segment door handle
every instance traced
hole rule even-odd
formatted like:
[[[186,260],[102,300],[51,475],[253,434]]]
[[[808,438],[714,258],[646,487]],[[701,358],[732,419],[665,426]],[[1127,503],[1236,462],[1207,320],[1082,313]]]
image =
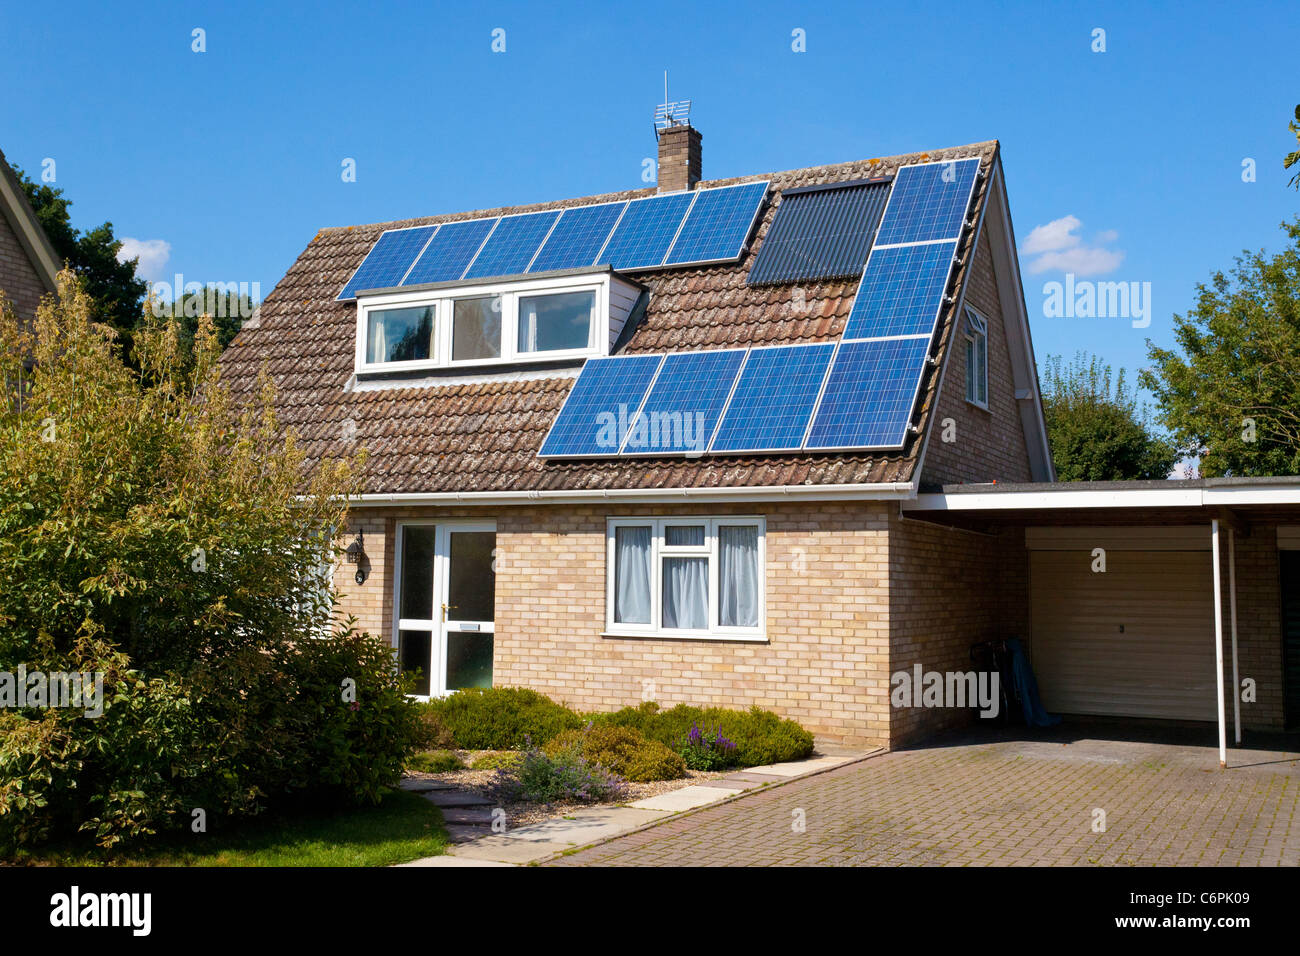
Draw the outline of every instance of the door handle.
[[[442,611],[442,621],[445,622],[447,621],[447,611],[450,609],[458,609],[458,605],[451,605],[444,603],[441,605]]]

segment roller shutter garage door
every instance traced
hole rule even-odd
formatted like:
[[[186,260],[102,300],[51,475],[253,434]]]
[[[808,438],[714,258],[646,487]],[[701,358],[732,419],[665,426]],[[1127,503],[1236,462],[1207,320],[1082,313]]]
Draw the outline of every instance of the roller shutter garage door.
[[[1213,721],[1217,719],[1211,557],[1210,551],[1122,550],[1107,547],[1107,572],[1093,573],[1091,549],[1030,551],[1032,658],[1045,708],[1053,713]]]

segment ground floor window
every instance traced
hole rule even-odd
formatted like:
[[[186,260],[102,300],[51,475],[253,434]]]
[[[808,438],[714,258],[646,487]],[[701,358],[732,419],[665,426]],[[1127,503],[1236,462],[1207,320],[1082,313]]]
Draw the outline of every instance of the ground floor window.
[[[753,517],[627,518],[609,519],[607,535],[607,626],[609,633],[654,634],[677,637],[728,637],[762,639],[764,628],[764,519]]]

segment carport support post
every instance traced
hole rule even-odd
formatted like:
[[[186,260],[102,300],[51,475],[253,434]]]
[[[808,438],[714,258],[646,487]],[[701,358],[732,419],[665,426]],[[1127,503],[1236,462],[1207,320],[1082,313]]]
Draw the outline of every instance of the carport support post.
[[[1237,597],[1235,574],[1235,529],[1230,526],[1228,535],[1229,573],[1229,593],[1232,669],[1233,716],[1234,742],[1238,747],[1241,743],[1240,688],[1238,660]]]
[[[1216,648],[1216,675],[1220,765],[1222,769],[1226,768],[1226,721],[1224,695],[1224,680],[1223,627],[1220,546],[1220,524],[1218,518],[1213,518],[1211,524],[1212,550],[1212,566],[1213,574]]]

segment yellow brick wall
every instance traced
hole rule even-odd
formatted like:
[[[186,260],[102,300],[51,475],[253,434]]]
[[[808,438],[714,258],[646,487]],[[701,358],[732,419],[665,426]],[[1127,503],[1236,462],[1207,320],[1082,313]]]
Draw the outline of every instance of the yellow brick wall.
[[[21,318],[32,318],[40,301],[46,291],[41,279],[5,215],[0,212],[0,295],[12,302],[16,314]]]
[[[335,580],[344,596],[340,611],[356,615],[362,629],[391,637],[393,541],[398,520],[495,519],[497,528],[495,684],[529,686],[581,710],[611,710],[638,703],[648,687],[663,707],[681,703],[735,707],[760,706],[794,719],[818,734],[861,744],[904,744],[971,721],[971,713],[921,708],[899,711],[889,706],[890,675],[919,663],[927,671],[969,671],[969,645],[981,640],[1017,636],[1030,645],[1028,558],[1021,527],[983,535],[898,517],[897,506],[879,503],[645,506],[631,505],[529,506],[487,509],[354,509],[347,538],[363,529],[371,574],[365,585],[355,585],[352,565],[341,564]],[[766,643],[601,636],[605,625],[605,533],[607,517],[692,515],[762,514],[766,520]],[[1257,680],[1260,703],[1242,706],[1245,727],[1279,729],[1282,721],[1282,674],[1277,558],[1273,525],[1261,525],[1247,538],[1237,538],[1241,675]]]
[[[813,732],[865,743],[884,743],[888,738],[887,675],[888,657],[887,510],[883,504],[823,503],[793,505],[589,506],[539,506],[438,511],[440,517],[494,518],[497,526],[497,564],[494,684],[532,687],[581,710],[612,710],[639,703],[648,687],[662,706],[686,703],[740,708],[757,705],[795,719]],[[605,534],[607,517],[691,515],[748,514],[766,517],[766,643],[685,639],[605,637]],[[364,630],[391,635],[393,534],[398,519],[435,520],[432,509],[355,509],[351,529],[363,528],[373,576],[361,587],[352,583],[353,566],[341,565],[336,582],[345,594],[342,612],[355,614]]]

